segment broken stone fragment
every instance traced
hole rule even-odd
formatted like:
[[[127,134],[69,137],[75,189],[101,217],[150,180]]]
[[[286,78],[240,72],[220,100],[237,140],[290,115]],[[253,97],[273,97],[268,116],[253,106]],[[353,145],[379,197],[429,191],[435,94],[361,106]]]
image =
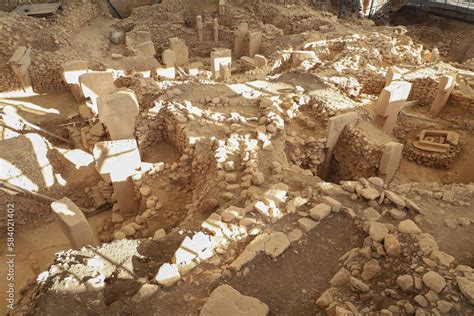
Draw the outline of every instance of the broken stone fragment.
[[[316,301],[316,305],[317,305],[321,308],[325,308],[329,307],[334,300],[334,298],[335,294],[339,291],[336,288],[332,287],[323,292],[322,294]]]
[[[307,233],[316,227],[319,223],[307,218],[300,218],[297,222],[299,227],[306,233]]]
[[[413,290],[414,288],[414,280],[412,276],[410,275],[402,275],[397,278],[397,285],[405,292],[409,292]]]
[[[202,308],[199,316],[237,315],[246,315],[263,316],[269,314],[269,309],[267,305],[255,298],[243,295],[229,285],[225,284],[216,288],[211,294]]]
[[[396,236],[391,234],[387,234],[384,239],[384,248],[387,254],[392,257],[396,257],[400,256],[401,252],[401,247],[400,243],[396,237]]]
[[[384,190],[385,197],[387,198],[396,205],[401,208],[402,208],[406,207],[406,203],[404,199],[395,193],[391,191],[387,190]]]
[[[273,258],[275,258],[282,254],[290,245],[290,243],[286,235],[282,232],[277,232],[270,234],[270,238],[265,244],[264,250],[266,254],[272,257]]]
[[[146,299],[152,296],[160,290],[159,286],[155,284],[144,284],[134,296],[133,295],[132,301],[135,303],[139,303],[145,299]]]
[[[351,276],[350,279],[350,284],[353,290],[357,291],[358,292],[365,293],[369,291],[370,290],[368,286],[363,282],[360,280],[356,278]]]
[[[168,287],[174,284],[180,280],[181,276],[178,269],[178,266],[175,264],[164,263],[160,268],[158,272],[155,277],[155,279],[158,283],[159,284]]]
[[[398,231],[402,233],[409,234],[419,234],[422,232],[420,228],[411,220],[405,220],[401,222],[400,222],[398,226]]]
[[[336,273],[330,281],[330,283],[331,285],[336,287],[344,285],[349,283],[350,281],[351,274],[348,270],[343,267]]]

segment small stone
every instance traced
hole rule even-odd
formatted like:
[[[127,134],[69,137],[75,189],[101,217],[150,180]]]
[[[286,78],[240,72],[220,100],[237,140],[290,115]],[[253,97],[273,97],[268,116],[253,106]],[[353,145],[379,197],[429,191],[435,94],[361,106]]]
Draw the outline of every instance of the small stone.
[[[333,212],[338,212],[341,210],[342,204],[338,201],[333,198],[328,196],[323,196],[320,201],[325,204],[330,205],[332,213]]]
[[[158,229],[154,234],[153,239],[156,240],[160,240],[166,237],[166,231],[163,229]]]
[[[385,197],[387,198],[396,205],[401,208],[402,208],[406,207],[406,203],[404,199],[392,191],[386,190],[383,192],[385,193]]]
[[[380,220],[382,216],[381,215],[378,211],[371,207],[369,207],[363,211],[363,216],[364,220],[372,222],[372,221],[376,221]]]
[[[368,286],[365,283],[358,279],[351,276],[350,279],[350,284],[353,289],[359,292],[364,293],[368,292],[370,290]]]
[[[400,243],[395,235],[391,234],[387,234],[384,239],[384,248],[387,254],[392,257],[396,257],[400,256],[401,252],[401,247]]]
[[[317,221],[321,221],[331,213],[331,206],[322,202],[315,207],[309,210],[310,217]]]
[[[127,236],[133,236],[136,232],[135,228],[130,224],[128,225],[127,225],[121,228],[121,231]]]
[[[252,175],[252,183],[257,186],[262,185],[264,183],[265,179],[264,174],[261,172],[257,172]]]
[[[116,231],[114,234],[114,240],[121,240],[126,238],[126,234],[121,231]]]
[[[425,308],[429,306],[429,304],[425,297],[422,295],[416,295],[414,299],[420,306]]]
[[[422,278],[423,282],[426,286],[432,290],[437,293],[440,293],[446,286],[446,282],[444,278],[436,272],[432,271],[425,273]]]
[[[389,213],[391,217],[395,219],[400,220],[404,219],[406,217],[406,213],[405,212],[395,208],[390,210],[389,209]]]
[[[334,296],[337,292],[337,289],[333,287],[332,287],[328,289],[317,299],[316,304],[317,305],[321,308],[325,308],[329,307],[334,300]]]
[[[410,275],[402,275],[397,278],[397,285],[405,292],[409,292],[413,290],[414,286],[414,281],[412,276]]]
[[[124,218],[120,213],[114,212],[112,214],[112,222],[115,223],[120,223],[124,221]]]
[[[291,243],[295,242],[299,240],[303,237],[303,231],[297,228],[295,228],[287,234],[287,237],[290,242]]]
[[[365,188],[361,190],[360,193],[361,196],[368,200],[373,200],[377,199],[380,195],[380,194],[376,189],[372,188]]]
[[[388,233],[389,232],[385,224],[376,222],[371,222],[369,228],[369,235],[372,239],[373,240],[379,242],[383,240]]]
[[[454,257],[449,255],[444,252],[437,250],[435,250],[431,253],[430,258],[439,264],[448,267],[450,267],[451,263],[456,259]]]
[[[147,186],[142,186],[144,187],[141,187],[139,191],[140,191],[141,195],[143,195],[145,197],[149,196],[151,193],[151,188]]]
[[[402,233],[409,234],[419,234],[422,232],[420,228],[411,220],[405,220],[401,222],[400,222],[398,226],[398,231]]]
[[[371,280],[381,275],[381,268],[378,261],[375,259],[373,259],[368,261],[364,264],[362,273],[361,278],[365,281]]]
[[[456,282],[461,292],[466,298],[471,305],[474,305],[474,281],[464,277],[458,276],[456,278]]]

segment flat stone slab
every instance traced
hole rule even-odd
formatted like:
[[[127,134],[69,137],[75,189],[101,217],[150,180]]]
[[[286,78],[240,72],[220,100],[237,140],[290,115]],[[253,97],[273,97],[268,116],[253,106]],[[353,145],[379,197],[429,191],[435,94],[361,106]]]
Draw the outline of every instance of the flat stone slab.
[[[224,284],[218,287],[212,292],[207,301],[201,310],[200,315],[203,316],[216,316],[225,315],[240,316],[238,315],[247,316],[254,316],[267,315],[269,312],[269,307],[265,304],[256,298],[243,295],[229,285]]]

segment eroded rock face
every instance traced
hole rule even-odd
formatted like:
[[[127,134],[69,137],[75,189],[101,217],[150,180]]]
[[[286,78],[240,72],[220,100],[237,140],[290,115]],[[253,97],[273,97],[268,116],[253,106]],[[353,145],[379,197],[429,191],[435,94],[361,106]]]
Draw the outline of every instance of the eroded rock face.
[[[257,299],[252,297],[243,295],[229,285],[224,284],[218,287],[212,292],[207,301],[202,308],[200,314],[202,316],[238,315],[249,315],[261,316],[266,315],[270,312],[268,306]]]

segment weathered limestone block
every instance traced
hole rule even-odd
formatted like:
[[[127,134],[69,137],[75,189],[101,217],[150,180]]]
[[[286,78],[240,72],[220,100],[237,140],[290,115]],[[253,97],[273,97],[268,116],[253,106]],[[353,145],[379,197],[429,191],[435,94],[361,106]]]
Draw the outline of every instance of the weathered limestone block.
[[[399,143],[394,142],[390,142],[384,145],[384,151],[381,160],[379,168],[379,172],[380,176],[384,181],[385,183],[389,183],[393,178],[400,165],[400,162],[403,155],[403,145]]]
[[[438,115],[443,109],[447,103],[450,96],[455,86],[456,80],[456,74],[446,75],[441,77],[439,82],[438,93],[430,108],[430,113],[434,115]]]
[[[98,107],[99,117],[102,123],[106,125],[109,131],[112,140],[130,139],[135,137],[135,133],[136,117],[139,112],[139,105],[135,93],[131,90],[127,89],[123,89],[98,99]]]
[[[51,203],[51,207],[56,217],[56,219],[61,229],[69,240],[73,248],[78,249],[87,245],[98,246],[98,241],[94,235],[88,222],[84,215],[77,205],[75,205],[70,199],[66,198]]]

